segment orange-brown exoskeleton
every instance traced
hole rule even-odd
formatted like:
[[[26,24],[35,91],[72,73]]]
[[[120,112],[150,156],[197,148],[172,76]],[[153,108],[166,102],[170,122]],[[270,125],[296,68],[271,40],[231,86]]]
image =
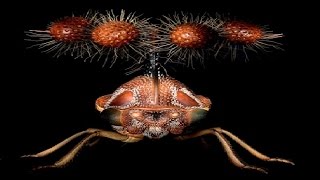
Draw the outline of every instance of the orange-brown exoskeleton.
[[[69,163],[81,149],[95,138],[100,137],[130,143],[141,141],[145,137],[153,139],[159,139],[171,133],[175,139],[179,141],[198,137],[206,135],[213,135],[217,137],[231,162],[236,166],[241,168],[257,170],[266,173],[265,169],[245,164],[239,160],[226,137],[230,138],[254,156],[264,161],[274,161],[286,163],[293,165],[293,162],[283,159],[269,157],[259,152],[234,135],[230,132],[220,128],[216,127],[203,130],[186,135],[184,129],[193,123],[205,119],[207,113],[210,109],[211,103],[210,99],[201,95],[197,95],[182,83],[168,76],[162,76],[155,77],[151,75],[145,75],[137,77],[122,85],[111,94],[99,97],[96,101],[96,109],[101,112],[113,127],[114,131],[108,131],[100,129],[89,129],[75,134],[54,146],[36,154],[22,156],[25,157],[44,157],[54,152],[73,140],[81,136],[86,136],[72,150],[52,165],[46,166],[41,166],[38,168],[51,167],[61,167]]]

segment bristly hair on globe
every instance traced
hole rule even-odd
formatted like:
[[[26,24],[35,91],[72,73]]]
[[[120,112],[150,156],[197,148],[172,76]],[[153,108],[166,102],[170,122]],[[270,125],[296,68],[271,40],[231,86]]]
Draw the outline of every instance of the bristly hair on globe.
[[[98,51],[90,58],[93,59],[95,58],[100,59],[104,57],[104,62],[103,67],[110,59],[110,68],[115,63],[117,59],[134,60],[134,64],[140,64],[146,59],[150,49],[154,49],[153,43],[150,38],[153,33],[157,31],[157,27],[149,22],[149,18],[141,18],[142,15],[137,15],[134,13],[125,14],[125,10],[121,10],[120,15],[115,15],[112,9],[111,11],[106,11],[106,14],[100,14],[100,16],[95,23],[91,33],[91,38],[93,42],[94,48]]]
[[[70,55],[75,59],[80,58],[85,61],[99,61],[100,59],[104,59],[103,66],[109,63],[111,68],[117,59],[134,60],[134,64],[139,64],[143,62],[151,49],[154,49],[153,42],[151,42],[150,37],[153,36],[157,29],[156,25],[151,24],[148,22],[150,18],[139,18],[143,15],[137,15],[134,13],[130,13],[126,15],[124,10],[121,10],[120,14],[116,16],[113,10],[105,12],[107,14],[103,14],[89,10],[84,16],[66,16],[50,23],[45,30],[29,30],[25,32],[27,37],[25,40],[32,43],[32,44],[29,48],[37,47],[45,53],[53,53],[53,57],[59,57],[62,55]]]
[[[201,15],[194,16],[193,14],[189,13],[180,12],[173,15],[168,15],[163,17],[159,19],[162,25],[159,29],[161,33],[155,43],[158,44],[158,50],[161,52],[166,52],[166,62],[177,63],[193,67],[193,60],[198,60],[202,64],[206,58],[212,51],[215,43],[215,39],[217,36],[216,28],[218,21],[210,16],[207,12]]]
[[[223,58],[227,58],[225,57],[230,55],[231,61],[235,61],[240,54],[243,58],[246,63],[249,59],[249,55],[246,53],[249,51],[257,53],[260,51],[267,52],[273,49],[284,50],[281,48],[282,44],[276,40],[285,36],[281,33],[275,33],[269,29],[267,25],[258,25],[247,21],[239,20],[223,17],[217,13],[217,18],[215,18],[217,23],[211,26],[217,30],[219,37],[215,47],[215,58],[218,59],[218,55],[223,54]]]
[[[195,15],[188,13],[182,12],[171,15],[164,15],[159,18],[157,24],[150,23],[150,18],[143,18],[141,14],[137,16],[135,12],[127,13],[123,10],[115,14],[113,10],[106,11],[104,14],[90,10],[83,16],[67,16],[51,22],[44,30],[29,30],[25,32],[27,37],[26,40],[33,44],[29,47],[36,47],[46,53],[53,53],[54,58],[63,55],[71,55],[74,59],[81,58],[84,62],[102,61],[104,67],[107,63],[110,68],[117,62],[123,63],[127,62],[129,73],[135,72],[144,68],[147,61],[151,59],[157,59],[157,63],[164,67],[165,64],[170,63],[180,64],[194,68],[195,64],[199,64],[204,66],[204,62],[212,59],[219,60],[221,55],[224,61],[226,59],[248,61],[250,56],[249,52],[257,53],[266,52],[276,49],[281,49],[282,44],[277,40],[285,35],[281,33],[273,33],[268,27],[241,20],[231,19],[230,16],[224,17],[218,14],[214,17],[206,13]],[[157,58],[150,58],[153,54]]]
[[[66,16],[50,23],[45,30],[32,30],[24,31],[27,37],[25,40],[32,43],[32,44],[29,48],[37,47],[45,53],[53,53],[53,57],[59,57],[62,55],[70,55],[75,58],[81,58],[90,57],[93,53],[93,47],[92,42],[90,36],[92,25],[96,18],[98,13],[90,10],[83,16],[76,16],[74,15],[70,16]]]

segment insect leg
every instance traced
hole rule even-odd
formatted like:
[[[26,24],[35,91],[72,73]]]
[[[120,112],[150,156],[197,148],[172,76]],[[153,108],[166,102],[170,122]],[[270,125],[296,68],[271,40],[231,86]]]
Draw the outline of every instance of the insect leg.
[[[143,137],[133,137],[120,134],[115,132],[100,130],[97,135],[97,136],[111,139],[116,140],[122,141],[123,142],[130,143],[137,142],[143,139]],[[95,145],[100,139],[96,139],[95,141],[87,145],[91,146]]]
[[[50,148],[47,149],[36,154],[26,155],[21,156],[22,158],[29,157],[44,157],[56,151],[70,142],[75,139],[83,135],[88,133],[87,129],[86,131],[82,131],[75,134],[66,139]]]
[[[42,168],[46,168],[51,167],[57,168],[62,167],[66,165],[71,162],[79,151],[86,145],[90,145],[92,143],[89,143],[92,138],[97,137],[101,137],[108,138],[114,140],[119,140],[125,142],[136,142],[142,139],[142,138],[131,137],[114,132],[101,130],[97,129],[88,129],[87,132],[91,132],[93,133],[85,138],[80,142],[68,153],[59,160],[52,165],[46,166],[41,166],[36,169]],[[96,141],[92,142],[95,143]]]
[[[108,131],[101,130],[98,135],[99,137],[103,137],[115,140],[118,140],[123,142],[130,143],[137,142],[143,139],[143,136],[139,137],[128,136],[117,133],[116,132]]]
[[[69,152],[59,160],[54,163],[53,165],[41,166],[40,166],[34,169],[51,168],[59,168],[64,166],[71,162],[79,151],[93,138],[97,136],[97,133],[95,133],[90,135],[85,138],[80,142]]]
[[[230,161],[236,166],[240,168],[250,169],[257,170],[264,173],[267,173],[267,171],[261,168],[256,167],[248,165],[246,165],[240,161],[238,157],[235,154],[229,141],[221,134],[216,131],[214,131],[213,134],[217,136],[218,139],[222,145]]]
[[[41,154],[40,155],[42,156],[35,156],[35,155],[32,157],[41,157],[46,156],[52,153],[68,143],[69,142],[78,137],[84,134],[90,134],[83,139],[72,149],[65,155],[60,159],[53,164],[54,165],[40,166],[34,169],[53,168],[59,168],[64,166],[71,162],[78,153],[84,146],[89,145],[94,145],[97,140],[91,143],[89,141],[96,137],[101,137],[108,138],[113,140],[117,140],[125,142],[136,142],[142,139],[142,136],[141,138],[137,137],[132,137],[124,135],[114,132],[101,130],[99,129],[94,129],[90,128],[85,131],[80,132],[70,137],[58,144],[47,150],[40,152]],[[37,155],[40,153],[36,154]]]
[[[287,163],[293,165],[294,165],[294,163],[288,160],[283,159],[279,158],[271,158],[259,152],[250,146],[242,140],[230,132],[222,129],[220,128],[214,128],[215,131],[221,133],[219,134],[224,134],[229,137],[254,156],[261,160],[268,161],[273,161]]]
[[[185,140],[199,137],[207,135],[215,135],[218,139],[222,145],[231,163],[238,167],[246,169],[251,169],[259,171],[265,173],[267,173],[267,171],[261,168],[249,165],[247,165],[240,161],[238,157],[236,155],[230,143],[220,132],[215,130],[216,129],[206,129],[192,134],[186,135],[184,135],[176,137],[177,140]]]

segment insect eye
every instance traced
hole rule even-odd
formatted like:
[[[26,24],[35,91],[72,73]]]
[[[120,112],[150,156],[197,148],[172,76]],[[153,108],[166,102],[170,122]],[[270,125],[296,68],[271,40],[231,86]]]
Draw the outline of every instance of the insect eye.
[[[131,115],[131,117],[136,118],[142,117],[142,113],[140,112],[133,112],[129,115]]]
[[[106,109],[101,112],[101,116],[102,118],[107,120],[111,125],[117,125],[119,126],[123,124],[120,122],[121,116],[121,111],[117,109],[111,108],[107,108],[109,109]]]
[[[206,116],[208,111],[203,109],[193,109],[191,112],[191,121],[189,122],[193,123],[199,121],[203,119],[205,119]]]
[[[170,115],[171,118],[177,118],[179,115],[179,113],[177,112],[172,112]]]

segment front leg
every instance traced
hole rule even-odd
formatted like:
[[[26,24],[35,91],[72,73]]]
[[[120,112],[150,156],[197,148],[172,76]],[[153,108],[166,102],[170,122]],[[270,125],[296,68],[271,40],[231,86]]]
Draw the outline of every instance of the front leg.
[[[82,131],[75,134],[66,139],[50,148],[47,149],[40,152],[36,154],[32,154],[20,156],[23,158],[30,157],[44,157],[49,155],[58,150],[73,140],[85,134],[92,133],[91,131],[87,130],[86,131]]]
[[[141,137],[132,137],[124,135],[114,132],[97,129],[88,129],[88,130],[77,133],[54,146],[48,149],[36,154],[32,155],[26,155],[21,157],[43,157],[48,155],[56,151],[62,147],[76,138],[84,134],[89,134],[85,138],[78,143],[75,147],[59,160],[54,163],[53,165],[45,166],[41,166],[35,169],[38,169],[52,167],[62,167],[66,165],[73,160],[76,155],[85,145],[90,144],[90,140],[94,138],[95,137],[101,137],[124,142],[135,142],[139,141],[143,138]]]
[[[251,154],[257,158],[264,161],[273,161],[287,163],[293,165],[294,165],[294,163],[288,160],[280,158],[272,158],[261,153],[256,150],[239,138],[230,132],[220,128],[213,128],[218,132],[227,135],[229,137],[245,149]]]
[[[202,136],[207,135],[215,135],[218,139],[222,145],[228,157],[233,164],[238,167],[248,169],[252,169],[257,170],[264,173],[268,172],[263,169],[258,167],[247,165],[240,161],[240,160],[235,154],[229,141],[225,138],[223,134],[227,135],[229,137],[245,149],[250,153],[259,159],[266,161],[276,161],[286,163],[293,165],[294,165],[294,163],[288,160],[283,159],[279,158],[271,158],[259,152],[250,146],[242,140],[236,136],[229,132],[220,128],[210,128],[212,129],[208,129],[197,132],[192,134],[186,135],[184,135],[176,137],[176,140],[185,140]]]

